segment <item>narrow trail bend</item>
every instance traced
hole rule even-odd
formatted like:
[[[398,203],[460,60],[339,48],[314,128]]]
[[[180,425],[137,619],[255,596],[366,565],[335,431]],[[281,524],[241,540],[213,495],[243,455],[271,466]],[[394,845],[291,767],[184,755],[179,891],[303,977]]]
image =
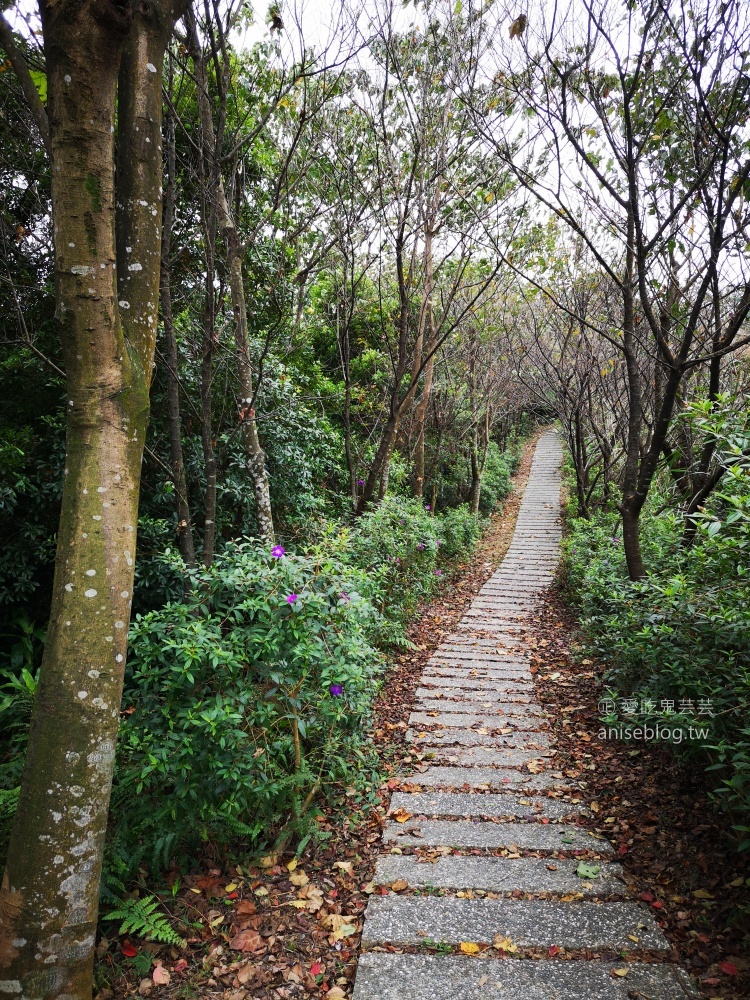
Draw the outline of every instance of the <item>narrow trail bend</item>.
[[[532,613],[552,579],[559,556],[561,443],[556,433],[547,431],[539,440],[510,548],[457,627],[434,653],[422,674],[409,735],[431,763],[405,780],[392,798],[374,882],[400,890],[369,899],[353,1000],[630,1000],[682,1000],[693,995],[687,975],[667,961],[669,945],[652,915],[628,897],[610,844],[576,825],[584,808],[578,791],[554,766],[547,721],[534,693],[526,639],[533,631]],[[582,860],[600,870],[589,880],[576,872]]]

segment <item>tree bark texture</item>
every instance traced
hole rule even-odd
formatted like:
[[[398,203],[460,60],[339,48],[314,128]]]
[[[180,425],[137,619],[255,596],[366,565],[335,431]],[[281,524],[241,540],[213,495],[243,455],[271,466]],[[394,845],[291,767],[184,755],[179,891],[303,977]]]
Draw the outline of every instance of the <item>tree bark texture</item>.
[[[20,794],[0,896],[0,978],[4,993],[34,1000],[90,1000],[101,866],[113,769],[133,583],[140,472],[149,408],[149,385],[156,332],[161,216],[161,68],[164,49],[174,21],[170,7],[59,0],[41,7],[48,85],[52,175],[52,204],[56,265],[56,312],[67,376],[66,464],[50,620]],[[128,154],[120,158],[117,199],[115,195],[115,140],[117,75],[121,74],[119,137]],[[115,214],[125,256],[120,259],[115,244]]]

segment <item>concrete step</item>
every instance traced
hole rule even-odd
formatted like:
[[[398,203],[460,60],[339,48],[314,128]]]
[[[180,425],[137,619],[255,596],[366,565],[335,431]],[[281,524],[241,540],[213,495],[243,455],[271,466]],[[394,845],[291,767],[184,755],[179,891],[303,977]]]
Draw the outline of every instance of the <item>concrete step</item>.
[[[630,996],[652,1000],[687,1000],[697,995],[688,988],[685,975],[669,966],[638,963],[628,964],[628,975],[620,979],[612,975],[613,962],[585,961],[517,961],[513,959],[475,959],[459,956],[405,955],[368,953],[360,956],[353,1000],[501,1000],[627,1000]]]
[[[511,817],[537,819],[542,818],[560,819],[589,811],[570,802],[541,795],[526,797],[511,793],[455,793],[434,791],[417,793],[394,792],[391,799],[389,815],[401,809],[414,815],[465,817],[469,818],[488,817]]]
[[[570,782],[565,782],[554,778],[548,773],[533,775],[520,771],[515,771],[511,769],[467,768],[452,766],[435,766],[414,774],[404,780],[425,787],[450,788],[461,788],[465,786],[493,790],[517,789],[523,792],[555,788],[562,790],[569,786]]]
[[[379,885],[389,885],[400,880],[406,881],[411,888],[429,887],[448,890],[477,889],[488,892],[509,893],[517,891],[525,894],[550,893],[561,896],[581,893],[585,897],[610,897],[624,894],[625,888],[621,879],[622,869],[619,864],[602,864],[597,878],[593,880],[582,879],[576,873],[579,860],[557,859],[553,866],[548,860],[536,858],[507,858],[447,856],[428,863],[418,861],[416,857],[391,855],[378,859],[374,882]]]
[[[384,897],[371,897],[368,903],[361,944],[366,948],[379,944],[420,945],[426,940],[457,945],[465,941],[490,944],[498,934],[520,948],[548,948],[553,945],[570,950],[582,949],[637,952],[645,950],[666,952],[670,948],[661,930],[648,912],[635,903],[614,901],[599,904],[591,902],[564,902],[555,900],[463,899],[448,897],[416,897],[391,895]]]
[[[602,855],[612,855],[613,849],[608,841],[595,839],[585,830],[565,824],[543,824],[537,821],[522,823],[505,823],[471,820],[431,820],[411,819],[404,823],[387,823],[383,835],[384,843],[398,846],[449,847],[456,849],[481,848],[491,850],[515,847],[519,850],[538,851],[548,853],[559,852],[592,851]]]
[[[454,728],[478,725],[487,728],[502,728],[505,724],[504,720],[511,722],[516,729],[535,730],[545,724],[543,716],[530,713],[520,713],[506,712],[502,715],[452,712],[440,712],[435,715],[421,711],[415,711],[409,715],[409,725],[421,727],[441,726]]]

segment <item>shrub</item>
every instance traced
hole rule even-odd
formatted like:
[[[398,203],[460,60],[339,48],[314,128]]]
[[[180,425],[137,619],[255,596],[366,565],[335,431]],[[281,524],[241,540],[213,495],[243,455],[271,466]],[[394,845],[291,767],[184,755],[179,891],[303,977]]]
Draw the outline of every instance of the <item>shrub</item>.
[[[252,842],[289,821],[302,830],[307,809],[318,790],[354,780],[369,754],[363,737],[381,660],[367,639],[378,615],[361,593],[362,575],[352,566],[343,566],[333,545],[304,556],[275,557],[250,541],[228,545],[210,569],[192,573],[193,596],[188,600],[136,618],[132,626],[115,796],[120,839],[139,842],[143,849],[174,832],[181,841],[226,840],[239,833]]]
[[[392,642],[398,639],[398,625],[402,625],[421,599],[428,597],[434,592],[438,583],[438,555],[442,539],[442,518],[432,516],[422,501],[396,495],[386,497],[381,503],[364,514],[353,529],[345,556],[348,562],[366,574],[366,591],[384,619],[382,624],[387,630]]]
[[[135,618],[131,632],[114,798],[111,876],[121,886],[143,860],[152,868],[166,865],[175,850],[207,840],[226,841],[238,836],[256,845],[285,830],[304,836],[308,811],[314,800],[353,785],[364,791],[376,768],[367,725],[382,663],[377,647],[405,644],[404,625],[420,600],[430,596],[440,584],[442,565],[467,554],[479,536],[480,521],[464,507],[435,518],[421,501],[394,496],[365,514],[351,530],[331,530],[308,554],[277,555],[250,541],[228,544],[211,567],[190,573],[191,597]]]
[[[466,556],[472,551],[479,539],[482,529],[482,519],[471,511],[465,504],[446,512],[439,518],[443,537],[440,552],[441,559],[448,560],[459,559]]]
[[[496,442],[490,442],[487,454],[480,496],[480,508],[482,512],[488,513],[496,509],[498,505],[510,492],[512,487],[511,478],[520,458],[520,452],[502,452]]]
[[[643,544],[650,576],[637,584],[627,580],[615,513],[597,513],[592,520],[574,519],[565,545],[566,575],[571,594],[577,594],[584,637],[589,650],[609,665],[605,679],[614,695],[637,703],[637,710],[625,716],[625,721],[638,725],[660,723],[671,731],[693,728],[694,739],[681,740],[676,752],[701,761],[715,775],[714,794],[735,815],[737,831],[750,834],[750,729],[750,608],[747,601],[747,580],[750,573],[750,475],[737,467],[728,471],[723,492],[715,495],[701,520],[695,544],[688,550],[680,544],[683,524],[678,512],[662,510],[664,496],[654,495],[643,518]],[[750,849],[750,837],[740,846]],[[611,713],[611,722],[622,715]]]

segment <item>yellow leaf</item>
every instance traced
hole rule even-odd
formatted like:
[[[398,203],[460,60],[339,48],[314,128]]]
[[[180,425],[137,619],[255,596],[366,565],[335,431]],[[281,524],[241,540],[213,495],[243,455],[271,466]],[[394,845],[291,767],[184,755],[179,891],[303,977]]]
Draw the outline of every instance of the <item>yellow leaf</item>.
[[[286,904],[294,907],[298,909],[303,909],[307,908],[307,904],[306,900],[300,899],[290,901]]]
[[[323,921],[324,925],[333,931],[333,941],[338,941],[344,938],[355,934],[357,930],[356,923],[356,917],[337,914],[328,914]]]
[[[693,892],[693,896],[698,899],[705,900],[711,900],[715,898],[712,894],[702,888]]]
[[[408,881],[401,879],[395,881],[391,883],[391,889],[397,892],[402,891],[408,888]]]
[[[288,871],[293,872],[296,868],[298,864],[297,858],[295,857],[287,863],[286,867]]]
[[[236,890],[238,887],[236,883],[230,883],[225,886],[224,890],[226,893],[230,893]]]
[[[404,823],[410,819],[413,814],[402,808],[394,811],[391,815],[396,821],[400,823]]]
[[[290,882],[296,886],[303,886],[309,883],[309,877],[305,872],[300,870],[301,871],[296,871],[290,874]]]
[[[516,953],[518,949],[516,945],[507,937],[497,934],[493,940],[493,946],[498,950],[500,950],[510,954]]]
[[[343,1000],[346,996],[345,992],[338,986],[334,986],[329,990],[327,991],[326,996],[327,1000]]]
[[[340,862],[335,862],[333,867],[338,868],[348,874],[352,874],[353,870],[353,862]]]
[[[626,967],[622,968],[614,968],[611,970],[612,974],[619,977],[627,976],[630,970]]]
[[[459,947],[461,952],[468,955],[478,954],[480,950],[479,944],[472,942],[461,942]]]

